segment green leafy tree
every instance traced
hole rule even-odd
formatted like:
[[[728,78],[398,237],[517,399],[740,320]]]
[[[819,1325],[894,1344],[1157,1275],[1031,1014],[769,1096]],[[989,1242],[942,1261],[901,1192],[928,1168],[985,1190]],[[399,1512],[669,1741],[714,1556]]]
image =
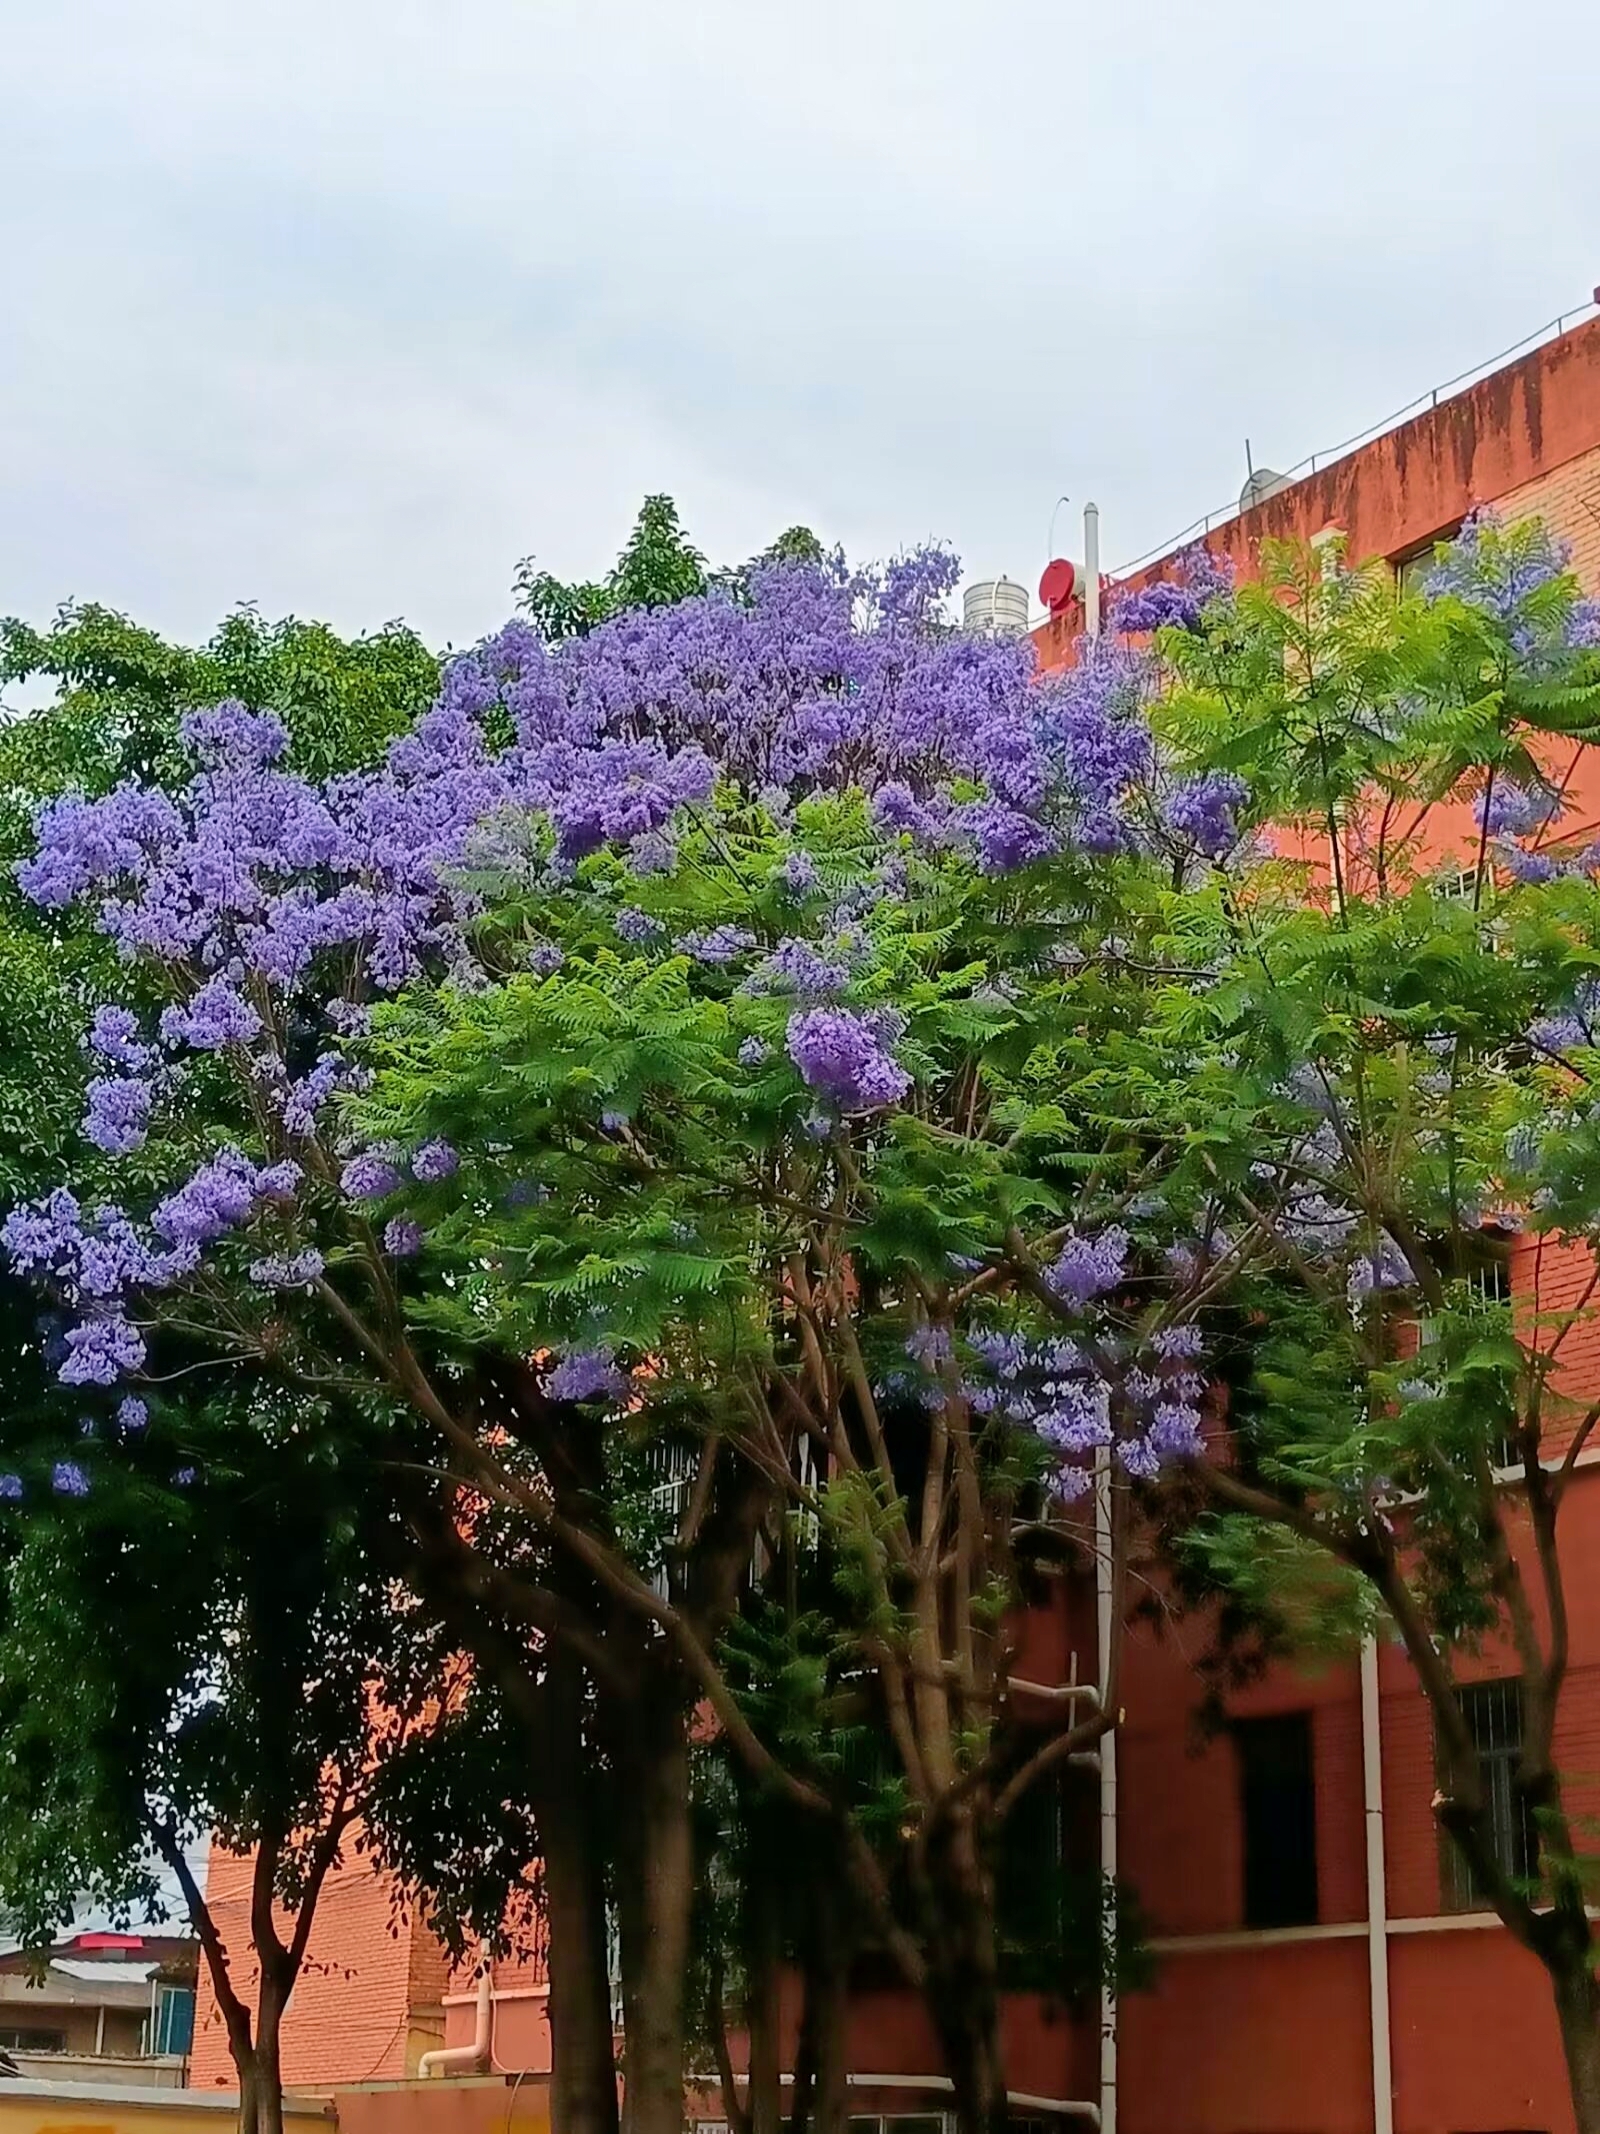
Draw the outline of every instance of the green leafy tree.
[[[1267,838],[1170,906],[1168,955],[1195,976],[1153,995],[1143,1137],[1190,1216],[1213,1348],[1228,1359],[1230,1451],[1191,1470],[1212,1511],[1187,1538],[1227,1593],[1302,1624],[1381,1616],[1404,1643],[1434,1718],[1440,1776],[1433,1811],[1473,1894],[1544,1967],[1552,1984],[1579,2127],[1600,2127],[1600,2011],[1589,1910],[1594,1875],[1558,1746],[1570,1680],[1572,1544],[1562,1525],[1600,1409],[1576,1355],[1596,1322],[1598,1170],[1592,1096],[1600,890],[1567,802],[1600,726],[1595,619],[1542,528],[1481,519],[1442,555],[1426,597],[1397,597],[1385,572],[1302,551],[1268,550],[1261,580],[1160,639],[1171,681],[1159,718],[1171,742],[1222,781],[1242,775]],[[1515,1676],[1522,1735],[1514,1782],[1515,1843],[1496,1831],[1462,1681],[1482,1655]]]
[[[513,583],[517,600],[550,642],[585,635],[611,617],[628,610],[667,607],[719,587],[738,598],[747,590],[750,571],[760,565],[781,562],[817,564],[824,553],[816,536],[803,525],[789,528],[747,565],[713,572],[684,532],[675,502],[663,493],[646,497],[624,548],[604,580],[596,582],[566,582],[536,568],[532,557],[519,564]]]

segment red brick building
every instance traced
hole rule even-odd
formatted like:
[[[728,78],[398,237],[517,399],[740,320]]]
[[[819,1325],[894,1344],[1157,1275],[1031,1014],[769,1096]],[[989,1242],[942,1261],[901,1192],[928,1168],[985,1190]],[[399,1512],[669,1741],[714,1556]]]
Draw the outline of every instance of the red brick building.
[[[1280,1667],[1230,1703],[1234,1727],[1202,1744],[1195,1723],[1203,1688],[1193,1663],[1205,1630],[1181,1625],[1160,1639],[1137,1634],[1127,1657],[1115,1785],[1118,1864],[1154,1925],[1157,1977],[1117,2008],[1114,2082],[1094,2015],[1070,2018],[1037,1996],[1014,1996],[1007,2007],[1008,2075],[1020,2115],[1044,2126],[1099,2125],[1104,2134],[1562,2134],[1572,2123],[1549,1988],[1539,1966],[1464,1896],[1432,1826],[1433,1754],[1429,1712],[1404,1655],[1388,1647],[1313,1674]],[[1484,503],[1515,516],[1538,512],[1569,539],[1585,589],[1600,593],[1600,318],[1557,338],[1209,531],[1207,541],[1247,572],[1262,537],[1344,532],[1352,558],[1381,554],[1400,570]],[[388,1891],[358,1867],[331,1888],[285,2034],[289,2079],[320,2084],[407,2073],[441,2003],[447,2045],[472,2044],[481,2012],[469,1981],[450,1989],[419,1938],[390,1940]],[[908,1996],[883,1993],[856,2005],[852,2064],[864,2134],[897,2134],[891,2122],[915,2116],[923,2134],[948,2097],[931,2031]],[[1573,1663],[1557,1757],[1578,1780],[1577,1816],[1600,1810],[1600,1570],[1571,1578]],[[548,2068],[548,2034],[538,1971],[499,1967],[492,1982],[485,2058],[491,2071]],[[1056,1613],[1034,1619],[1027,1674],[1064,1681],[1074,1653],[1088,1673],[1096,1650],[1093,1592],[1064,1590]],[[1563,1514],[1568,1562],[1600,1564],[1600,1461],[1585,1463]],[[1481,1663],[1483,1740],[1509,1742],[1515,1705],[1492,1687],[1515,1674],[1510,1658],[1488,1654]],[[221,2079],[220,2033],[202,1995],[195,2078]],[[1600,761],[1583,763],[1571,784],[1582,823],[1600,823]],[[1081,621],[1070,614],[1034,633],[1042,665],[1060,664]],[[506,2088],[495,2083],[480,2112],[467,2094],[449,2125],[501,2124]],[[390,2092],[373,2127],[431,2127]],[[1589,1392],[1600,1392],[1600,1341],[1570,1364]],[[1511,1257],[1512,1293],[1527,1291],[1528,1248]],[[231,1863],[217,1859],[212,1884],[235,1902]],[[1544,1285],[1571,1278],[1545,1260]]]

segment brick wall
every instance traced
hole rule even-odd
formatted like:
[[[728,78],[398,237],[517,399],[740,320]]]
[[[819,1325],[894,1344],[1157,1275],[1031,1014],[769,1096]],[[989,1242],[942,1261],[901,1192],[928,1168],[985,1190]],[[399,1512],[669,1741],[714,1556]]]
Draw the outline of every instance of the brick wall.
[[[1538,515],[1572,544],[1572,566],[1587,592],[1600,594],[1600,442],[1552,471],[1542,473],[1494,500],[1497,508],[1507,520]]]
[[[324,1886],[302,1973],[283,2028],[283,2068],[286,2084],[316,2087],[333,2083],[396,2079],[414,2071],[417,2052],[441,2040],[444,1958],[426,1924],[394,1910],[394,1884],[354,1845]],[[253,2007],[257,1976],[249,1954],[249,1896],[253,1859],[212,1847],[206,1895],[234,1961],[235,1984]],[[201,1964],[190,2086],[233,2088],[233,2067],[207,1968]]]

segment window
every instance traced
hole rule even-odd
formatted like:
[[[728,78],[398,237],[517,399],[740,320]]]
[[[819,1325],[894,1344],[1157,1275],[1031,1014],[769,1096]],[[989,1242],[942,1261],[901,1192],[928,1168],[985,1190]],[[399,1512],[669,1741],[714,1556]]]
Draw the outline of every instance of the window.
[[[1473,1298],[1486,1306],[1509,1306],[1512,1296],[1510,1235],[1493,1229],[1482,1229],[1464,1241],[1461,1257],[1453,1272],[1446,1268],[1447,1279],[1464,1283]],[[1497,1430],[1489,1446],[1491,1466],[1495,1469],[1522,1471],[1523,1457],[1514,1430]],[[1422,1352],[1438,1343],[1438,1323],[1425,1312],[1417,1320],[1417,1348]]]
[[[0,2049],[28,2054],[64,2053],[66,2047],[66,2035],[64,2031],[37,2027],[0,2027]]]
[[[1439,544],[1453,539],[1461,527],[1458,521],[1441,529],[1418,549],[1394,559],[1392,564],[1397,590],[1403,594],[1421,591],[1427,577],[1436,565],[1436,550]]]
[[[152,2049],[153,2054],[180,2056],[188,2054],[192,2045],[195,2002],[195,1989],[185,1986],[159,1985],[156,1990],[152,2027]]]
[[[1262,1929],[1314,1923],[1318,1913],[1312,1714],[1303,1712],[1236,1722],[1234,1729],[1239,1765],[1244,1862],[1244,1925]]]
[[[1059,1771],[1042,1776],[1024,1793],[1003,1823],[994,1865],[996,1930],[1003,1983],[1018,1991],[1039,1986],[1041,1970],[1046,1980],[1059,1969],[1066,1910],[1066,1773]]]
[[[1538,1843],[1532,1815],[1514,1780],[1522,1748],[1522,1711],[1520,1682],[1509,1680],[1472,1685],[1459,1691],[1459,1701],[1476,1749],[1486,1798],[1487,1832],[1492,1855],[1504,1871],[1518,1880],[1532,1881],[1537,1873]],[[1447,1909],[1473,1909],[1484,1903],[1484,1894],[1457,1847],[1446,1838],[1441,1863],[1442,1898]]]

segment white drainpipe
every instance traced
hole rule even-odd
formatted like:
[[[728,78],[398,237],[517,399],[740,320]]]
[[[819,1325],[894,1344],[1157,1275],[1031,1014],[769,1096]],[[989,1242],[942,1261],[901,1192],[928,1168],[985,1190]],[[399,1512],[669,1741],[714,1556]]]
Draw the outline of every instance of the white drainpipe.
[[[1098,637],[1101,621],[1101,601],[1099,547],[1099,506],[1091,502],[1084,507],[1085,575],[1084,598],[1086,636]]]
[[[1361,1647],[1360,1667],[1371,2044],[1374,2134],[1393,2134],[1393,2091],[1388,1954],[1388,1928],[1377,1641],[1368,1635]]]
[[[1115,1603],[1112,1576],[1112,1478],[1109,1452],[1098,1462],[1095,1491],[1095,1535],[1098,1677],[1102,1697],[1109,1690]],[[1108,1728],[1099,1741],[1100,1870],[1107,1897],[1114,1888],[1118,1862],[1117,1783],[1117,1712],[1111,1711]],[[1116,2134],[1118,2019],[1114,1976],[1108,1974],[1102,1982],[1099,2013],[1100,2027],[1098,2126],[1101,2134]],[[1090,588],[1098,608],[1098,553],[1089,556]],[[1114,1917],[1104,1924],[1114,1928]]]
[[[470,2045],[429,2050],[418,2060],[418,2075],[423,2078],[450,2072],[483,2072],[489,2067],[492,2020],[492,1987],[490,1970],[487,1962],[480,1974],[477,1992],[474,2035]]]

